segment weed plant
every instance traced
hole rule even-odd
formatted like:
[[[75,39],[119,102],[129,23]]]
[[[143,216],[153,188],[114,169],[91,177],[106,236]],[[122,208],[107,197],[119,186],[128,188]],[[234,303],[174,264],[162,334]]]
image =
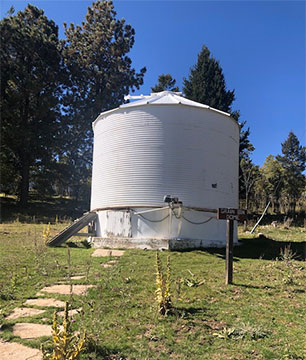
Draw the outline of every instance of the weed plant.
[[[156,299],[158,307],[158,312],[162,315],[167,316],[173,309],[171,297],[171,275],[170,260],[170,256],[167,257],[166,272],[164,271],[159,254],[159,250],[156,253],[156,292],[155,290],[156,295]]]
[[[69,307],[69,303],[66,301],[65,306],[63,324],[61,327],[56,313],[55,311],[53,315],[52,334],[52,345],[53,349],[52,353],[47,352],[43,345],[42,348],[43,356],[43,360],[77,360],[80,358],[80,354],[86,349],[86,334],[84,333],[81,335],[76,335],[71,329],[71,320],[68,315]]]

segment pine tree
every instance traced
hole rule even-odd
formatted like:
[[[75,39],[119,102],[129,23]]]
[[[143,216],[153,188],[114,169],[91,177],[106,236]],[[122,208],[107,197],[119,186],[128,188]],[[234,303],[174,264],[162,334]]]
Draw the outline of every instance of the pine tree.
[[[293,213],[295,212],[296,203],[305,189],[305,175],[302,173],[305,171],[306,147],[301,145],[298,139],[294,133],[290,131],[287,139],[282,144],[282,150],[283,156],[279,155],[275,158],[280,162],[284,170],[283,178],[284,184],[282,191],[283,198],[286,198],[290,208]]]
[[[61,166],[65,168],[65,172],[70,175],[67,180],[71,179],[76,199],[83,185],[87,186],[91,171],[92,145],[92,131],[91,124],[101,112],[117,107],[124,102],[124,96],[138,88],[143,83],[143,79],[146,69],[142,68],[138,74],[132,66],[132,61],[127,55],[134,43],[135,30],[130,25],[126,24],[124,19],[117,20],[112,1],[95,1],[88,9],[85,19],[81,25],[65,25],[66,40],[61,44],[64,60],[70,75],[70,86],[66,89],[65,106],[67,127],[68,131],[67,135],[71,140],[61,156]]]
[[[57,146],[61,131],[59,120],[60,113],[59,100],[62,94],[62,85],[65,79],[58,47],[58,29],[54,22],[46,17],[43,11],[29,4],[26,9],[13,16],[13,9],[9,11],[9,16],[1,20],[0,24],[1,42],[1,134],[1,150],[2,172],[5,168],[6,176],[1,180],[1,185],[6,191],[9,180],[19,188],[20,204],[25,205],[28,199],[29,183],[33,171],[40,166],[46,166],[54,160]]]
[[[234,90],[226,90],[225,77],[218,61],[211,56],[209,49],[205,46],[203,46],[201,52],[199,53],[197,63],[191,68],[189,77],[184,79],[184,85],[183,92],[188,99],[205,104],[216,109],[226,112],[231,112],[231,105],[235,98]]]
[[[158,84],[153,87],[151,87],[152,92],[156,92],[169,91],[178,92],[179,90],[178,86],[175,86],[176,82],[176,80],[172,78],[173,77],[169,74],[160,74],[158,78]]]

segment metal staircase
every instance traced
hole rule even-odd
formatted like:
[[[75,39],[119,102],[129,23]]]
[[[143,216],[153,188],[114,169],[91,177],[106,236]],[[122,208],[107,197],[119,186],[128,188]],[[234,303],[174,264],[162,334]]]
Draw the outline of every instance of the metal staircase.
[[[48,246],[53,247],[59,246],[69,239],[71,237],[77,234],[78,230],[79,231],[91,222],[95,220],[97,216],[96,212],[88,212],[83,215],[83,216],[78,219],[77,219],[71,224],[50,240],[47,243]]]

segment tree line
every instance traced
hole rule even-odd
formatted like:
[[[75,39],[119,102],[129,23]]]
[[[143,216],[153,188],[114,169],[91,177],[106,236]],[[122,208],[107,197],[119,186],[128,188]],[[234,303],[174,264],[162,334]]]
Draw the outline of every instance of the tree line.
[[[65,24],[65,39],[58,38],[58,26],[44,15],[44,11],[32,5],[15,14],[13,7],[0,23],[1,43],[1,109],[1,192],[18,195],[21,204],[26,205],[30,188],[40,195],[72,195],[76,200],[89,198],[90,188],[92,149],[92,136],[91,122],[102,112],[116,107],[124,102],[124,96],[138,89],[143,84],[146,67],[137,72],[132,66],[132,61],[127,55],[135,42],[135,30],[122,19],[117,19],[112,1],[95,1],[89,9],[81,25]],[[246,127],[246,121],[241,121],[239,110],[231,108],[235,98],[235,91],[227,89],[224,75],[220,64],[211,54],[207,47],[203,46],[194,65],[183,82],[183,94],[187,98],[229,113],[241,125],[240,140],[240,196],[244,207],[254,210],[270,199],[275,211],[288,211],[294,209],[302,196],[305,183],[305,147],[301,146],[292,132],[282,146],[283,155],[269,156],[261,169],[252,163],[251,154],[254,148],[249,139],[250,129]],[[153,92],[168,90],[179,91],[176,81],[170,74],[161,74],[156,85],[151,88]]]
[[[306,147],[301,145],[296,135],[290,130],[288,137],[281,145],[282,154],[275,156],[269,154],[261,168],[253,163],[250,157],[250,153],[246,152],[240,162],[240,167],[241,171],[240,178],[240,203],[242,207],[255,212],[265,207],[267,203],[271,204],[272,213],[281,213],[295,216],[297,208],[305,213],[306,198],[305,185],[305,175]]]

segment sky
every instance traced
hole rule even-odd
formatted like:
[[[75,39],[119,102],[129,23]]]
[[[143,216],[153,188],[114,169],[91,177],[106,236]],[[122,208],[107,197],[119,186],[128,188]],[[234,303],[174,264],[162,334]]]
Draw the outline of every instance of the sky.
[[[139,71],[144,65],[147,69],[142,87],[133,94],[151,94],[151,87],[155,85],[160,74],[169,73],[177,80],[177,84],[182,91],[183,79],[188,77],[191,67],[196,64],[198,54],[204,44],[208,47],[213,57],[218,60],[223,70],[228,90],[235,89],[236,98],[232,106],[232,110],[241,110],[240,122],[245,121],[251,132],[250,139],[255,148],[252,157],[254,163],[262,166],[267,156],[281,154],[281,143],[285,141],[290,131],[293,131],[303,145],[305,145],[306,111],[305,76],[305,13],[306,9],[304,1],[217,1],[180,1],[114,0],[114,8],[119,19],[123,17],[135,30],[135,44],[129,55],[132,60],[133,67]],[[86,12],[92,1],[78,0],[42,0],[38,1],[8,0],[0,0],[2,17],[6,16],[8,9],[13,5],[16,11],[24,9],[29,2],[44,10],[46,15],[58,24],[60,37],[64,39],[63,22],[79,24],[84,20]]]

